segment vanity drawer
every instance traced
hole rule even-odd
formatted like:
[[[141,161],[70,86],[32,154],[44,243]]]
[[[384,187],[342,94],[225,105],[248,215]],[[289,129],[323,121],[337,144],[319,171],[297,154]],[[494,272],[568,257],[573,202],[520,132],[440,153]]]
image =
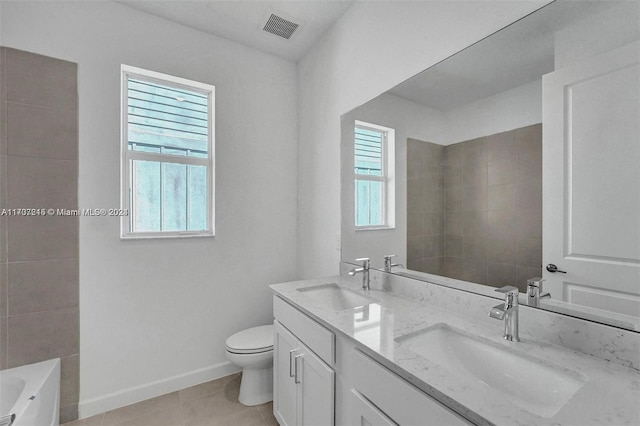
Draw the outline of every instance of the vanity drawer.
[[[360,351],[354,349],[353,370],[353,383],[356,390],[364,396],[396,423],[400,425],[432,425],[445,426],[472,425],[472,423],[412,385]]]
[[[334,333],[330,331],[294,307],[278,297],[274,295],[274,317],[323,360],[328,365],[333,366],[335,361],[335,337]]]

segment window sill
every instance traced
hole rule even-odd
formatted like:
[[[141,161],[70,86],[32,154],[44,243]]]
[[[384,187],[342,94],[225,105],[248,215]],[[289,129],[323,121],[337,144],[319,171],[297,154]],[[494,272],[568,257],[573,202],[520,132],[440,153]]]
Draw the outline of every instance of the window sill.
[[[356,226],[355,231],[370,231],[389,230],[394,230],[397,228],[394,226],[377,226],[375,227],[357,227]]]
[[[125,234],[120,236],[120,240],[129,240],[152,239],[165,239],[188,238],[192,238],[213,237],[216,235],[209,231],[205,232],[164,232],[132,233]]]

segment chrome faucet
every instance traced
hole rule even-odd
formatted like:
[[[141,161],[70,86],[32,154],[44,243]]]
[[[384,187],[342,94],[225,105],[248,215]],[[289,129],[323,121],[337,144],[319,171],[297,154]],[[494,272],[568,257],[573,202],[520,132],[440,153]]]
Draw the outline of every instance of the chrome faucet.
[[[546,280],[540,277],[536,277],[527,280],[527,295],[528,305],[531,306],[538,307],[541,299],[546,298],[550,298],[551,296],[549,292],[544,293],[543,290],[542,282]]]
[[[506,340],[519,342],[518,321],[519,306],[518,301],[519,289],[513,286],[507,286],[496,289],[495,291],[505,294],[505,300],[503,304],[497,305],[490,309],[489,316],[499,320],[504,320],[505,325],[503,338]]]
[[[363,274],[362,286],[363,290],[369,290],[370,288],[369,269],[370,271],[370,258],[359,258],[354,260],[358,262],[362,262],[362,267],[353,269],[348,272],[348,276],[355,276],[358,272]]]
[[[403,268],[405,267],[401,264],[397,263],[392,263],[392,258],[396,256],[397,255],[385,255],[384,258],[384,268],[385,272],[391,272],[393,267],[399,267]]]

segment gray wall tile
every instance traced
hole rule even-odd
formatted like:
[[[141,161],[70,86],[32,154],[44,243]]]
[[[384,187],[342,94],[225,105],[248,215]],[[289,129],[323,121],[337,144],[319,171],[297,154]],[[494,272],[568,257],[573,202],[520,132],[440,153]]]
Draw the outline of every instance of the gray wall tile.
[[[488,210],[515,210],[516,206],[516,185],[512,183],[513,184],[491,185],[488,188]]]
[[[424,235],[435,235],[444,233],[444,213],[425,213],[423,217],[424,221],[423,230],[424,228]]]
[[[478,187],[468,188],[468,187],[463,189],[463,211],[467,212],[472,211],[486,211],[488,207],[488,189],[487,185],[477,186]]]
[[[444,165],[449,166],[463,167],[463,143],[458,143],[446,146],[443,157],[444,159]]]
[[[423,257],[424,249],[424,236],[417,236],[415,237],[407,237],[407,259],[419,259]]]
[[[8,201],[11,208],[56,208],[76,209],[78,205],[77,186],[77,162],[72,160],[47,159],[30,157],[9,156],[7,163],[8,187]]]
[[[59,423],[61,424],[69,422],[78,419],[78,403],[73,403],[75,404],[71,404],[64,406],[60,407],[59,419]]]
[[[41,157],[42,158],[77,159],[78,149],[78,137],[77,112],[72,110],[45,108],[14,103],[7,103],[7,118],[12,125],[8,127],[6,136],[9,155]]]
[[[62,422],[77,418],[78,374],[78,218],[74,217],[0,216],[0,300],[0,368],[9,368],[56,357],[62,357],[61,409],[60,416]],[[77,70],[75,64],[12,49],[0,48],[0,207],[77,209],[77,158],[78,154],[77,105]],[[57,159],[45,159],[36,157],[52,157]],[[32,260],[37,262],[16,263]]]
[[[453,213],[447,212],[445,219],[445,233],[451,235],[459,235],[459,236],[463,235],[463,213],[459,212],[457,213]]]
[[[0,101],[6,100],[6,87],[5,83],[6,67],[5,51],[6,51],[5,47],[0,47]]]
[[[427,169],[424,173],[422,177],[422,186],[423,190],[436,190],[443,189],[440,186],[440,173],[436,166],[433,168]]]
[[[8,314],[8,267],[7,263],[0,263],[0,318],[6,318]]]
[[[6,76],[5,74],[6,96],[7,100],[27,104],[71,110],[77,110],[77,64],[10,48],[6,48],[5,64]]]
[[[444,274],[448,277],[456,279],[464,279],[464,272],[465,264],[464,260],[459,258],[453,257],[445,257],[444,264]]]
[[[517,276],[516,271],[516,266],[507,264],[497,263],[488,263],[488,279],[487,284],[496,287],[500,287],[510,285],[516,285],[516,280]]]
[[[516,181],[516,167],[515,156],[513,160],[498,160],[488,163],[488,170],[487,175],[488,184],[491,185],[515,183]]]
[[[8,348],[8,365],[12,367],[37,362],[56,357],[63,357],[78,354],[78,308],[71,308],[8,317],[8,340],[10,344]]]
[[[437,250],[436,238],[432,240],[413,238],[409,244],[411,256],[424,256],[407,261],[409,268],[432,273],[437,270],[444,276],[497,286],[517,284],[519,274],[530,274],[541,261],[541,125],[534,125],[443,147],[441,158],[439,187],[444,188],[442,236],[443,246],[440,256]],[[433,160],[437,155],[427,153],[425,142],[417,142],[412,148],[411,155],[416,155],[415,168],[421,159],[428,162],[428,167],[423,166],[419,172],[408,171],[408,175],[419,177],[408,183],[408,192],[424,192],[435,188],[436,165]],[[419,205],[421,211],[433,211],[430,215],[417,216],[411,219],[411,208],[408,214],[409,237],[422,229],[425,236],[433,233],[434,237],[440,232],[436,227],[438,212],[424,200],[408,202],[413,206]],[[422,216],[424,222],[421,228],[417,221]]]
[[[445,251],[444,256],[451,258],[463,258],[463,236],[445,235],[444,242],[445,247]]]
[[[466,238],[470,237],[473,238],[479,238],[488,236],[489,227],[488,216],[491,212],[483,211],[471,211],[463,213],[463,236]]]
[[[463,181],[462,166],[443,166],[444,180],[445,188],[450,188],[458,186],[462,186]]]
[[[427,273],[438,275],[443,275],[443,257],[433,257],[431,258],[427,258],[423,259],[423,262],[421,271]]]
[[[476,262],[487,262],[487,238],[464,238],[463,243],[463,259]]]
[[[443,213],[444,209],[444,190],[430,190],[428,191],[424,191],[425,199],[425,206],[424,211],[428,213]]]
[[[481,284],[487,284],[487,262],[466,261],[466,259],[464,263],[463,275],[462,279],[464,280]]]
[[[6,114],[7,108],[7,103],[0,100],[0,155],[7,155],[7,112]]]
[[[541,179],[533,179],[535,180],[518,181],[517,188],[517,209],[522,210],[540,210],[542,205],[542,183]]]
[[[60,395],[60,405],[64,406],[78,402],[79,388],[79,356],[77,355],[61,358],[61,372]]]
[[[531,210],[529,211],[517,211],[517,220],[516,224],[517,228],[517,236],[518,240],[531,239],[542,239],[542,210]]]
[[[515,237],[511,239],[495,238],[487,238],[487,261],[489,262],[511,264],[515,265],[517,261],[517,246]]]
[[[8,244],[8,220],[7,216],[0,216],[0,263],[6,263],[8,259],[8,252],[7,248]],[[0,209],[3,208],[1,205]]]
[[[412,237],[417,236],[424,235],[425,228],[424,223],[425,222],[424,217],[425,213],[417,211],[419,212],[408,212],[407,217],[407,235]]]
[[[512,239],[516,237],[517,231],[516,212],[514,211],[503,210],[499,211],[488,211],[488,236],[494,238],[499,238]]]
[[[513,130],[514,138],[516,142],[518,156],[527,156],[532,155],[537,156],[541,154],[542,150],[542,124],[535,124],[532,125]]]
[[[486,137],[482,137],[463,142],[463,165],[465,170],[468,168],[473,168],[474,166],[486,164],[488,162]]]
[[[542,238],[538,239],[524,239],[518,241],[517,260],[517,265],[524,266],[539,268],[542,266]]]
[[[533,180],[540,180],[542,177],[542,169],[540,165],[542,160],[541,158],[523,158],[525,159],[519,157],[518,161],[516,165],[516,177],[518,182],[521,182]]]
[[[8,258],[9,262],[74,258],[78,258],[78,217],[59,216],[33,217],[13,216],[8,218]]]
[[[460,187],[454,187],[452,188],[447,188],[445,192],[445,210],[448,212],[459,212],[463,210],[463,189]]]
[[[8,349],[7,334],[8,336],[7,328],[8,322],[7,318],[0,317],[0,369],[4,369],[8,368]]]
[[[496,162],[515,162],[517,149],[515,138],[515,131],[507,131],[486,137],[487,160],[489,163]]]
[[[423,258],[437,257],[441,257],[443,254],[443,240],[442,236],[438,235],[434,235],[430,236],[424,236],[422,241],[423,247]]]
[[[472,163],[467,166],[466,162],[462,172],[463,178],[463,187],[468,188],[473,188],[486,186],[488,181],[488,166],[486,162],[481,163]]]
[[[14,315],[65,308],[77,307],[79,302],[78,295],[78,287],[79,281],[78,274],[79,268],[77,259],[62,259],[58,260],[35,261],[12,263],[8,264],[9,288],[9,296],[11,303],[9,309],[9,314]]]
[[[421,180],[417,180],[415,181],[407,182],[407,208],[408,212],[417,212],[415,211],[424,212],[426,209],[427,203],[426,199],[423,195],[422,184]]]

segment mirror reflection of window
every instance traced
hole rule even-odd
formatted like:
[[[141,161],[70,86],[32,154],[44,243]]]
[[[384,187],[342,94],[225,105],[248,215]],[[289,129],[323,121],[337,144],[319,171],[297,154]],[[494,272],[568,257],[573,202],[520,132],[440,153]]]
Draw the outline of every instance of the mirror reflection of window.
[[[394,162],[390,158],[394,148],[394,130],[378,125],[356,121],[355,127],[354,150],[355,198],[355,226],[360,229],[383,228],[393,227],[394,191],[389,187],[393,184]]]

